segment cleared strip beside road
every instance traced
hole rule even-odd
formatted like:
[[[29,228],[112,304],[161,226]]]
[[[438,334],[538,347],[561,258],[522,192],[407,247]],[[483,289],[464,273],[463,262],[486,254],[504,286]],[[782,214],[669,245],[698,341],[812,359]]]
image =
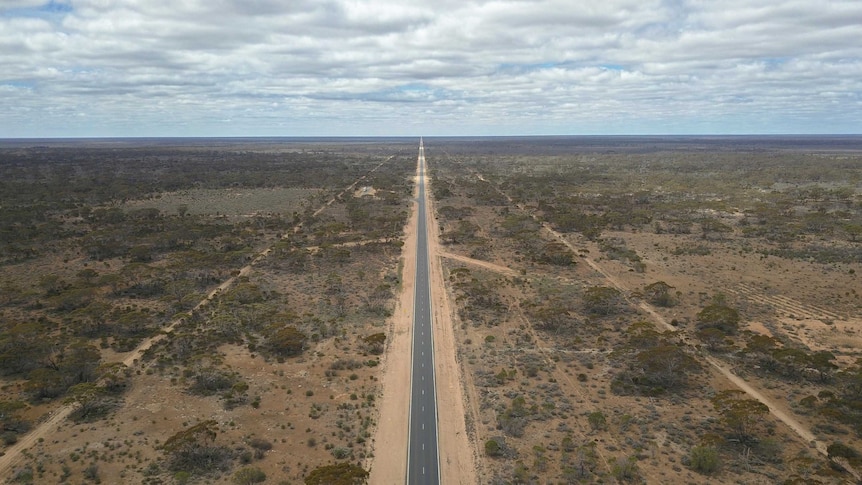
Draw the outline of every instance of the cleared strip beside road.
[[[437,412],[430,284],[429,277],[429,256],[427,235],[424,144],[420,139],[418,160],[419,173],[416,275],[415,282],[411,377],[411,401],[409,423],[408,454],[407,474],[406,481],[408,485],[428,484],[432,485],[440,483],[437,423]]]

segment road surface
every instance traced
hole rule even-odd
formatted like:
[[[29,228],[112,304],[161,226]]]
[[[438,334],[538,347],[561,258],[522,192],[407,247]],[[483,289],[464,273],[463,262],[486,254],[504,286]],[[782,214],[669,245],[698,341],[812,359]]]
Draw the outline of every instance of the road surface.
[[[420,168],[418,202],[417,247],[412,354],[411,389],[411,401],[409,423],[407,477],[407,485],[435,485],[440,483],[440,474],[438,454],[437,415],[431,304],[426,212],[424,144],[420,139],[418,161]]]

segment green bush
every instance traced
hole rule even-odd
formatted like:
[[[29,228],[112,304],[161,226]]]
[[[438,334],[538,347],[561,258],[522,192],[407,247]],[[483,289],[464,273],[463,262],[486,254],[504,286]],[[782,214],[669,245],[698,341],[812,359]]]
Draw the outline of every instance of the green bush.
[[[733,335],[737,333],[739,326],[740,316],[737,310],[721,304],[711,304],[700,311],[696,316],[698,329],[715,328],[721,331],[726,335]]]
[[[0,440],[7,446],[15,444],[18,440],[17,432],[11,431],[4,431],[0,436]]]
[[[606,417],[604,415],[601,411],[595,411],[588,414],[588,421],[592,430],[601,430],[606,429],[607,425]]]
[[[502,448],[496,439],[490,439],[485,442],[484,448],[485,446],[485,451],[487,455],[493,457],[497,457],[502,455]]]
[[[241,469],[234,473],[233,478],[233,483],[240,485],[249,485],[257,483],[263,483],[266,479],[266,475],[263,471],[256,467],[247,467]]]
[[[860,455],[854,449],[840,442],[836,442],[829,445],[828,444],[827,451],[829,458],[838,457],[846,458],[849,459],[856,458]]]
[[[720,465],[720,460],[718,452],[713,446],[697,446],[691,449],[689,460],[690,467],[697,472],[705,474],[710,474],[716,472]]]
[[[636,457],[632,456],[622,460],[615,460],[613,463],[611,472],[614,478],[621,482],[626,481],[634,481],[639,476]]]
[[[361,467],[345,462],[332,465],[321,466],[313,470],[305,477],[304,481],[306,485],[350,485],[366,483],[369,473]]]

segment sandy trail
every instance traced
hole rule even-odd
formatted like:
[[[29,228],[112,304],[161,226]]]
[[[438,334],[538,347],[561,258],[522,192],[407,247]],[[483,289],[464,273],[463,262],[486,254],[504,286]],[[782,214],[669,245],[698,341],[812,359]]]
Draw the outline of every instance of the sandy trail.
[[[376,239],[364,240],[356,241],[352,241],[340,243],[332,244],[327,247],[334,248],[342,248],[359,247],[371,244],[380,243],[387,243],[391,241],[389,238],[380,238]],[[307,246],[303,248],[309,252],[313,254],[319,253],[323,248],[320,246]]]
[[[771,413],[775,415],[796,432],[801,437],[809,442],[814,442],[817,450],[821,453],[825,455],[827,454],[825,443],[816,440],[814,435],[797,421],[780,409],[771,404],[771,400],[749,385],[746,381],[722,366],[719,361],[710,356],[705,356],[706,360],[728,379],[747,394],[769,407]]]
[[[26,435],[20,438],[18,442],[4,450],[5,454],[0,457],[0,476],[10,476],[10,471],[15,466],[21,463],[24,457],[22,452],[37,443],[40,438],[44,439],[60,425],[75,409],[75,404],[64,404],[51,413],[49,417],[37,425]],[[256,254],[250,263],[240,269],[239,274],[224,281],[206,295],[190,312],[197,312],[206,306],[214,299],[216,295],[228,289],[236,282],[239,277],[246,276],[253,270],[254,266],[266,258],[272,252],[274,244]],[[135,366],[145,352],[172,332],[186,320],[182,318],[178,318],[162,329],[161,333],[155,336],[144,340],[134,349],[127,354],[123,360],[123,364],[129,367]],[[344,194],[350,191],[370,174],[376,171],[395,156],[390,156],[370,170],[368,174],[362,176],[329,200],[314,212],[315,217]],[[286,239],[301,228],[301,223],[287,232],[281,239]]]
[[[440,257],[458,261],[467,264],[480,267],[501,274],[508,276],[518,276],[518,273],[514,270],[510,268],[485,261],[475,259],[464,256],[446,252],[438,251],[437,253]]]

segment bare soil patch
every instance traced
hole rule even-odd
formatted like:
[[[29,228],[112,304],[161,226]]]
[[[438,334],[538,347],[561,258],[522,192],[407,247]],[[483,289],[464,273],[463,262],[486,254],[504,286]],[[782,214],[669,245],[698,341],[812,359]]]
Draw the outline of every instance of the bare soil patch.
[[[126,202],[122,207],[126,210],[131,210],[147,208],[155,208],[166,214],[173,214],[180,210],[189,215],[212,215],[219,214],[227,216],[233,220],[245,217],[274,212],[290,214],[303,209],[303,205],[313,196],[320,193],[321,190],[301,188],[281,188],[240,188],[218,189],[193,189],[176,192],[163,193],[151,198]]]

